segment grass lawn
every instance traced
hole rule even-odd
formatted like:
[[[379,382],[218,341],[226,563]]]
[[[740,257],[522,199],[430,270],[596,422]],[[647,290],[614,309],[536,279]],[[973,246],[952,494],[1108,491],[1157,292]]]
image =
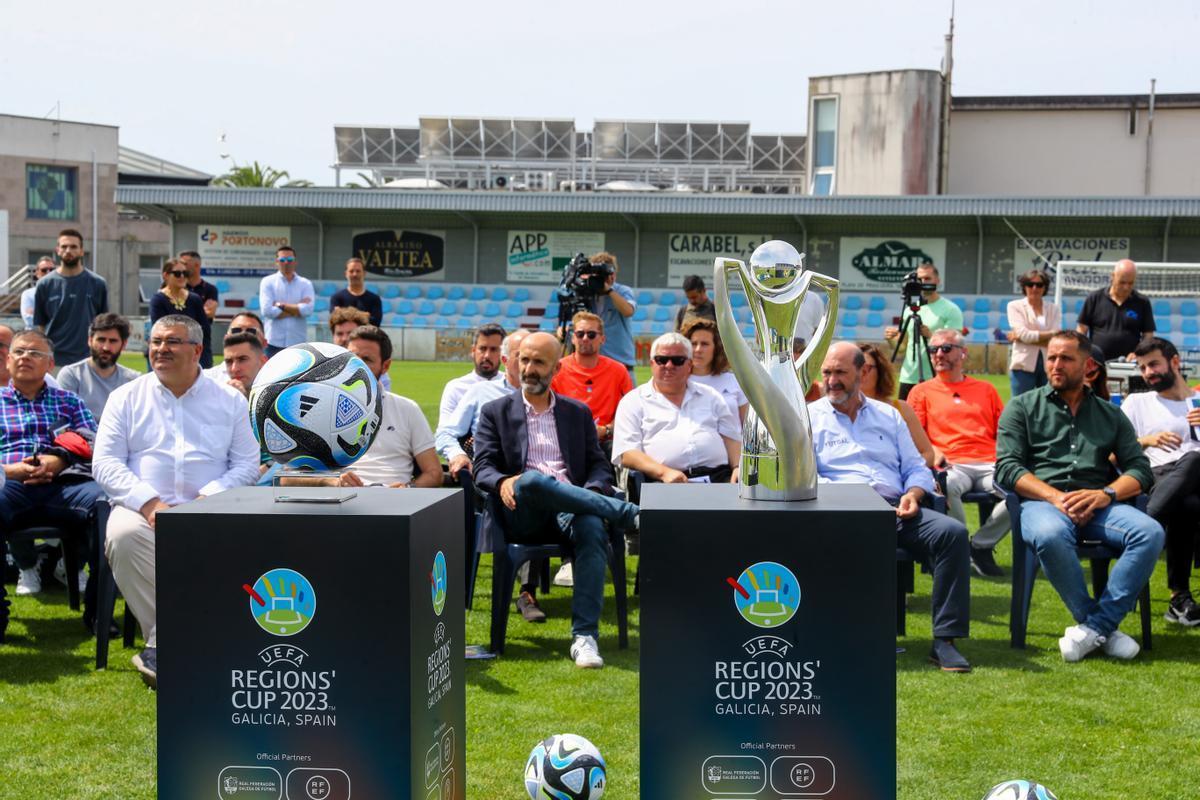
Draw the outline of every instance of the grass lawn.
[[[1128,664],[1098,656],[1075,666],[1062,663],[1055,643],[1070,618],[1046,580],[1036,583],[1026,651],[1008,648],[1008,579],[972,579],[972,638],[961,645],[976,670],[970,675],[941,674],[927,665],[930,578],[918,572],[916,593],[909,598],[905,653],[897,656],[898,798],[978,798],[1002,778],[1027,777],[1043,781],[1065,800],[1195,797],[1200,756],[1200,700],[1196,700],[1196,632],[1188,632],[1161,619],[1167,600],[1162,563],[1153,578],[1154,648]],[[0,798],[153,798],[155,794],[155,695],[143,687],[118,639],[111,644],[109,671],[92,671],[94,644],[67,605],[65,591],[55,584],[37,598],[15,598],[7,645],[0,646],[0,731],[0,762],[6,766]],[[537,627],[512,618],[506,655],[500,660],[467,663],[468,789],[470,798],[524,798],[520,771],[535,740],[553,732],[578,732],[596,743],[608,760],[610,783],[606,796],[615,800],[638,798],[638,598],[630,597],[631,649],[619,652],[610,586],[601,629],[601,647],[608,666],[600,672],[577,670],[566,656],[570,611],[570,590],[556,589],[543,602],[551,620]],[[392,366],[394,390],[417,400],[432,419],[445,380],[465,372],[462,364],[412,363]],[[467,641],[487,642],[489,563],[485,556],[474,611],[467,616]],[[1008,396],[1007,376],[991,376],[1004,398]],[[1132,614],[1122,629],[1136,636],[1138,625]],[[1008,566],[1008,546],[1001,544],[998,561]],[[855,603],[853,587],[847,587],[845,602]]]

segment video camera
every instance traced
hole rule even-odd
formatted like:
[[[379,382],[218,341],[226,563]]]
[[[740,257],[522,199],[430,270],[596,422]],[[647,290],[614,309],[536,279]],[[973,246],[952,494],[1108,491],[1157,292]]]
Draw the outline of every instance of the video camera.
[[[926,304],[925,293],[937,290],[937,283],[926,283],[919,280],[917,272],[913,271],[904,276],[901,287],[904,304],[914,310]]]
[[[560,303],[575,300],[590,300],[605,293],[605,286],[608,279],[614,272],[613,265],[605,263],[593,263],[582,253],[578,253],[564,270],[558,291]]]

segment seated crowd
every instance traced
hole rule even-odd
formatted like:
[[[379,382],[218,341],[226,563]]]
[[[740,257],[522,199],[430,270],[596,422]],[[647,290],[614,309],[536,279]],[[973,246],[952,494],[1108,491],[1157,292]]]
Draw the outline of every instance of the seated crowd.
[[[949,673],[972,669],[957,645],[970,634],[970,575],[1002,576],[992,551],[1011,527],[1003,490],[1020,495],[1020,529],[1073,619],[1059,643],[1063,659],[1075,662],[1094,650],[1125,660],[1138,654],[1138,643],[1118,630],[1167,544],[1168,619],[1189,627],[1200,623],[1189,585],[1200,499],[1200,417],[1171,342],[1150,336],[1133,352],[1150,392],[1128,397],[1120,408],[1091,388],[1102,361],[1080,331],[1045,332],[1028,340],[1022,367],[1034,364],[1046,379],[1003,404],[993,384],[966,375],[967,351],[959,328],[926,330],[933,378],[914,382],[903,373],[905,401],[895,399],[892,365],[875,345],[840,342],[830,347],[820,369],[820,396],[808,405],[820,481],[869,484],[895,511],[897,544],[933,571],[931,662]],[[345,486],[438,487],[470,476],[484,500],[484,532],[527,543],[570,540],[572,556],[562,583],[573,586],[570,656],[579,668],[603,667],[598,641],[610,532],[636,529],[639,509],[617,491],[619,469],[653,482],[737,482],[747,398],[731,373],[701,280],[695,279],[674,330],[650,345],[651,380],[635,386],[627,358],[605,356],[606,325],[621,324],[624,294],[608,315],[578,312],[566,327],[573,353],[553,334],[482,325],[473,334],[470,372],[445,384],[433,429],[415,401],[385,390],[381,426],[370,450],[340,477]],[[204,370],[208,330],[203,320],[166,298],[148,338],[149,373],[142,375],[116,363],[129,338],[129,322],[102,307],[86,329],[86,355],[52,375],[58,353],[74,350],[38,328],[16,331],[0,325],[0,452],[4,466],[0,500],[0,527],[19,572],[17,595],[42,591],[37,552],[29,540],[7,535],[34,524],[85,525],[99,502],[111,503],[104,553],[146,642],[133,661],[149,685],[157,685],[154,532],[157,512],[231,488],[268,481],[271,464],[254,439],[246,407],[251,385],[270,355],[293,343],[311,301],[311,286],[295,275],[295,251],[280,248],[280,272],[263,282],[275,299],[261,317],[248,311],[235,315],[221,344],[223,361]],[[392,339],[372,321],[375,306],[362,284],[362,264],[351,259],[344,306],[335,308],[328,323],[333,340],[358,355],[388,390]],[[1075,547],[1083,539],[1102,541],[1119,553],[1101,597],[1090,597]],[[519,576],[518,610],[530,623],[546,620],[536,596],[537,564]],[[973,536],[967,531],[963,497],[973,492],[996,502]],[[185,260],[171,291],[192,292],[192,264]],[[79,249],[66,231],[59,244],[65,262]],[[0,637],[7,623],[7,601],[0,586]],[[1148,493],[1145,513],[1128,502]],[[54,329],[78,336],[79,326],[59,324]],[[938,494],[945,495],[945,514],[932,508]],[[84,623],[95,618],[92,599]]]

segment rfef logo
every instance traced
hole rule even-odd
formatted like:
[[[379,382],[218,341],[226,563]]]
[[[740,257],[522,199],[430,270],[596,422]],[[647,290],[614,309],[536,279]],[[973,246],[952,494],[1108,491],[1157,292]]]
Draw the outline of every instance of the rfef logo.
[[[735,607],[744,619],[757,627],[766,628],[775,628],[789,621],[795,614],[800,601],[800,588],[794,573],[787,567],[777,562],[763,561],[746,568],[736,580],[731,577],[725,580],[733,588]]]
[[[276,636],[292,636],[305,629],[315,615],[316,603],[315,591],[308,579],[297,571],[287,568],[275,568],[263,574],[252,584],[243,584],[243,590],[250,595],[250,610],[257,624],[264,630]]]
[[[435,614],[440,616],[444,609],[447,592],[447,570],[445,557],[442,551],[438,551],[434,559],[430,574],[432,606]]]

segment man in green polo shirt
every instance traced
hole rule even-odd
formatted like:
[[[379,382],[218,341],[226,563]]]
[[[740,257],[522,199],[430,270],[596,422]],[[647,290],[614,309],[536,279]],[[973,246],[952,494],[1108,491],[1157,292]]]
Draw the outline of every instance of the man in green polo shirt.
[[[932,331],[946,329],[962,330],[963,326],[963,317],[961,309],[948,299],[941,297],[936,288],[940,282],[940,275],[933,262],[925,262],[916,269],[918,282],[934,285],[935,289],[921,293],[926,303],[920,307],[917,313],[921,321],[920,334],[922,338],[915,350],[912,341],[903,341],[901,346],[905,355],[900,374],[899,397],[902,401],[906,399],[909,392],[916,384],[935,376],[927,355],[925,344]],[[898,340],[906,322],[913,312],[906,305],[901,318],[901,327],[890,326],[885,329],[885,337],[893,343]]]
[[[1153,485],[1152,472],[1131,423],[1118,407],[1097,397],[1083,384],[1092,348],[1086,336],[1075,331],[1062,331],[1049,340],[1046,362],[1049,384],[1012,399],[999,420],[995,482],[1022,496],[1020,522],[1023,538],[1035,550],[1046,575],[1063,600],[1077,624],[1067,628],[1058,645],[1065,661],[1074,662],[1100,647],[1106,655],[1131,660],[1140,650],[1137,642],[1117,629],[1152,573],[1165,539],[1163,528],[1151,517],[1120,501],[1132,499]],[[1090,597],[1075,546],[1080,540],[1099,541],[1121,553],[1110,573],[1106,589],[1098,599]]]

